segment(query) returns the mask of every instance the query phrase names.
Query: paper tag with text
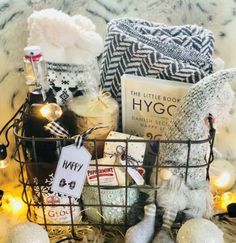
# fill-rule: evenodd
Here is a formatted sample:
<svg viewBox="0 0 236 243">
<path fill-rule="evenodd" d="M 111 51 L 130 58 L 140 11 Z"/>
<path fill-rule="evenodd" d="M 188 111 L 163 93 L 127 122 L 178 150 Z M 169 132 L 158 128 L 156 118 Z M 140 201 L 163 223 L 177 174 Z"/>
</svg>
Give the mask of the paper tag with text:
<svg viewBox="0 0 236 243">
<path fill-rule="evenodd" d="M 80 198 L 82 190 L 83 189 L 89 164 L 91 159 L 91 155 L 84 146 L 77 148 L 74 144 L 62 147 L 61 153 L 56 170 L 51 190 L 60 194 L 75 197 Z"/>
<path fill-rule="evenodd" d="M 105 186 L 103 185 L 114 186 L 119 186 L 117 176 L 114 168 L 113 167 L 99 166 L 98 171 L 96 167 L 97 166 L 90 166 L 87 173 L 87 180 L 90 186 L 91 185 L 98 185 L 98 178 L 96 177 L 99 177 L 99 181 L 100 185 Z"/>
<path fill-rule="evenodd" d="M 135 182 L 136 184 L 140 186 L 141 184 L 142 186 L 145 182 L 144 179 L 140 173 L 134 168 L 128 167 L 127 170 L 128 173 Z M 125 164 L 125 160 L 121 160 L 121 159 L 119 160 L 122 165 L 125 166 L 126 162 Z"/>
</svg>

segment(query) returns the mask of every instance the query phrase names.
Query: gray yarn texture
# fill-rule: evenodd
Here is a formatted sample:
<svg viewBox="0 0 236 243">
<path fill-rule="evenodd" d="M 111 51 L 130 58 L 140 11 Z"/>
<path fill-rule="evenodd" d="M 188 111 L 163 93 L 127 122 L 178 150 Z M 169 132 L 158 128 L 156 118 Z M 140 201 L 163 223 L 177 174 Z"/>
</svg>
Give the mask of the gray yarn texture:
<svg viewBox="0 0 236 243">
<path fill-rule="evenodd" d="M 186 95 L 182 99 L 177 109 L 175 114 L 170 122 L 166 133 L 165 138 L 169 140 L 199 140 L 207 138 L 209 133 L 209 128 L 205 125 L 204 119 L 209 113 L 211 109 L 214 105 L 218 97 L 221 93 L 226 83 L 231 81 L 236 78 L 236 68 L 232 69 L 228 69 L 220 71 L 206 77 L 193 86 Z M 182 165 L 182 166 L 186 165 L 187 157 L 187 144 L 173 143 L 169 144 L 162 144 L 160 150 L 159 164 L 167 166 Z M 189 165 L 201 165 L 206 163 L 205 159 L 209 149 L 209 143 L 203 143 L 201 144 L 192 144 L 190 154 Z M 206 181 L 206 167 L 199 168 L 189 168 L 188 175 L 188 182 L 195 181 L 199 186 L 199 182 Z M 172 173 L 181 177 L 184 178 L 186 172 L 185 168 L 171 168 Z"/>
</svg>

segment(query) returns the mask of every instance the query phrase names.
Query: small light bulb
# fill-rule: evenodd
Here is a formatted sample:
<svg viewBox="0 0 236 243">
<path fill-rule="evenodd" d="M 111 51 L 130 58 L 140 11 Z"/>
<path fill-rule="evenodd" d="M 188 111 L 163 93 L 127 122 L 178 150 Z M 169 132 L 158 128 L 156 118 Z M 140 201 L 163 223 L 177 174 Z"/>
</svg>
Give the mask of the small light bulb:
<svg viewBox="0 0 236 243">
<path fill-rule="evenodd" d="M 7 155 L 6 146 L 4 144 L 0 144 L 0 169 L 5 168 L 8 166 L 9 162 L 8 157 L 7 159 Z"/>
<path fill-rule="evenodd" d="M 231 178 L 230 177 L 231 175 L 226 171 L 227 172 L 223 172 L 217 179 L 216 177 L 215 184 L 218 188 L 221 188 L 227 186 L 227 185 Z"/>
<path fill-rule="evenodd" d="M 61 117 L 62 113 L 63 113 L 61 107 L 55 103 L 49 103 L 45 105 L 40 109 L 41 115 L 50 121 L 54 121 Z"/>
<path fill-rule="evenodd" d="M 22 198 L 16 197 L 14 197 L 10 194 L 6 194 L 3 199 L 4 199 L 2 203 L 2 205 L 3 209 L 9 212 L 14 213 L 21 213 L 21 212 L 25 207 L 25 205 L 21 199 Z"/>
<path fill-rule="evenodd" d="M 23 206 L 22 200 L 21 202 L 20 199 L 12 198 L 11 203 L 12 210 L 16 212 L 20 210 L 21 210 L 21 209 Z"/>
<path fill-rule="evenodd" d="M 9 165 L 9 161 L 7 157 L 6 159 L 2 160 L 0 160 L 0 169 L 4 169 L 5 168 Z"/>
<path fill-rule="evenodd" d="M 231 189 L 235 182 L 236 176 L 235 170 L 231 163 L 229 161 L 221 159 L 217 159 L 212 162 L 210 169 L 210 183 L 212 187 L 213 190 L 218 190 L 223 192 L 228 190 Z"/>
<path fill-rule="evenodd" d="M 236 202 L 236 200 L 234 199 L 236 199 L 234 194 L 231 192 L 227 192 L 223 194 L 222 193 L 220 200 L 220 209 L 224 211 L 227 211 L 227 206 L 232 203 Z"/>
</svg>

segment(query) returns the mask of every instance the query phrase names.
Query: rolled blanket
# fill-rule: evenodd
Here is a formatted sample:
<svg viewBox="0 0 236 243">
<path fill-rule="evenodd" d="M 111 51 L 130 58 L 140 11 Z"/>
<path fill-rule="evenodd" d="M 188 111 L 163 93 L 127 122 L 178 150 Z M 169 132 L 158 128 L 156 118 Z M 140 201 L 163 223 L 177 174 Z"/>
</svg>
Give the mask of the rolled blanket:
<svg viewBox="0 0 236 243">
<path fill-rule="evenodd" d="M 120 104 L 121 100 L 120 78 L 124 73 L 163 79 L 173 80 L 192 83 L 195 83 L 213 71 L 213 64 L 212 57 L 214 46 L 214 38 L 212 33 L 202 27 L 196 25 L 174 26 L 168 26 L 143 20 L 126 18 L 113 20 L 108 24 L 107 33 L 105 43 L 105 47 L 102 60 L 101 73 L 101 82 L 106 91 L 110 91 Z"/>
</svg>

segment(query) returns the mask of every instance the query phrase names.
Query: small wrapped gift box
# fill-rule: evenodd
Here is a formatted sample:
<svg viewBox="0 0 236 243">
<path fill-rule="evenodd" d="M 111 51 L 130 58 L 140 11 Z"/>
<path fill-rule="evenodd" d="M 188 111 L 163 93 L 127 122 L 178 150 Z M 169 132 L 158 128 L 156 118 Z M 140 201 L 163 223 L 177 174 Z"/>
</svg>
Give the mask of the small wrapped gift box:
<svg viewBox="0 0 236 243">
<path fill-rule="evenodd" d="M 121 186 L 129 185 L 132 178 L 136 184 L 140 185 L 144 184 L 144 180 L 142 176 L 145 171 L 142 167 L 144 159 L 146 148 L 146 143 L 140 142 L 138 141 L 143 139 L 143 138 L 122 133 L 112 131 L 108 134 L 107 139 L 115 139 L 115 142 L 106 141 L 104 149 L 104 158 L 108 157 L 111 158 L 115 157 L 116 159 L 114 163 L 120 167 L 114 167 L 117 175 L 118 181 Z M 135 140 L 135 142 L 131 142 L 128 140 Z M 127 146 L 126 142 L 120 140 L 127 140 Z M 126 165 L 128 166 L 126 172 Z M 142 169 L 142 172 L 138 170 Z"/>
<path fill-rule="evenodd" d="M 104 153 L 104 157 L 108 156 L 112 156 L 115 155 L 120 152 L 126 152 L 126 144 L 125 142 L 121 142 L 118 140 L 141 140 L 144 138 L 140 137 L 134 136 L 127 134 L 112 131 L 108 134 L 107 139 L 115 139 L 118 141 L 116 142 L 105 142 Z M 138 142 L 128 142 L 127 145 L 127 155 L 132 161 L 134 163 L 141 166 L 143 164 L 144 156 L 146 148 L 146 143 Z"/>
</svg>

